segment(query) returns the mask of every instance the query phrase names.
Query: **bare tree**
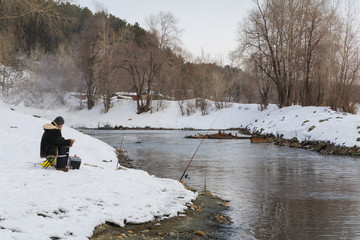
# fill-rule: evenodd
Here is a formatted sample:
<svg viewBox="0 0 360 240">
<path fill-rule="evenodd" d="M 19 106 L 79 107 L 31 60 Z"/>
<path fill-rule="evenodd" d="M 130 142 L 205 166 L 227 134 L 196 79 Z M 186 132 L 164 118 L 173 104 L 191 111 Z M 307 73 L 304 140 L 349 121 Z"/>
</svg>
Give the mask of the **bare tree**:
<svg viewBox="0 0 360 240">
<path fill-rule="evenodd" d="M 154 86 L 155 90 L 160 94 L 158 95 L 165 97 L 165 98 L 170 97 L 175 97 L 175 95 L 178 95 L 179 91 L 181 91 L 183 83 L 182 81 L 181 70 L 184 64 L 184 62 L 182 58 L 178 56 L 171 56 L 162 67 L 161 72 L 160 72 L 158 81 L 155 82 L 158 83 Z"/>
<path fill-rule="evenodd" d="M 185 52 L 181 46 L 182 44 L 180 38 L 183 31 L 179 29 L 178 24 L 179 20 L 170 12 L 164 12 L 160 11 L 157 15 L 151 15 L 146 18 L 146 23 L 150 33 L 157 39 L 158 48 L 162 51 L 166 51 L 169 53 L 162 56 L 166 57 L 166 58 L 159 72 L 156 87 L 160 95 L 167 94 L 171 94 L 174 89 L 178 89 L 177 85 L 178 85 L 181 68 L 181 64 L 183 64 L 183 60 L 182 56 Z"/>
<path fill-rule="evenodd" d="M 302 74 L 300 75 L 303 80 L 304 86 L 302 87 L 301 100 L 302 105 L 305 106 L 314 105 L 314 86 L 312 86 L 315 81 L 313 68 L 315 63 L 319 57 L 322 59 L 323 55 L 322 49 L 320 45 L 323 44 L 323 40 L 330 34 L 328 26 L 329 22 L 331 22 L 335 16 L 335 9 L 330 7 L 326 1 L 316 0 L 310 1 L 302 1 L 300 7 L 300 15 L 302 20 L 299 29 L 302 34 L 300 38 L 304 40 L 300 43 L 301 64 Z"/>
<path fill-rule="evenodd" d="M 226 88 L 225 75 L 221 70 L 222 69 L 214 69 L 210 74 L 210 83 L 212 87 L 212 95 L 215 102 L 215 105 L 217 109 L 220 109 L 224 107 L 224 103 L 223 103 L 225 98 L 224 96 Z"/>
<path fill-rule="evenodd" d="M 140 114 L 149 111 L 151 108 L 151 98 L 154 82 L 167 58 L 165 51 L 161 51 L 158 47 L 156 38 L 153 35 L 145 34 L 139 39 L 133 39 L 126 41 L 121 49 L 121 52 L 119 56 L 119 67 L 124 69 L 131 76 L 133 83 L 133 88 L 137 95 L 137 113 Z"/>
<path fill-rule="evenodd" d="M 331 71 L 332 78 L 330 100 L 330 105 L 335 111 L 339 108 L 346 112 L 355 113 L 355 102 L 352 102 L 353 97 L 356 92 L 355 84 L 359 84 L 360 74 L 360 51 L 358 37 L 358 30 L 355 26 L 355 18 L 356 14 L 355 9 L 353 6 L 354 2 L 350 2 L 346 8 L 345 16 L 342 22 L 345 22 L 345 24 L 338 23 L 339 31 L 337 31 L 340 41 L 338 44 L 339 48 L 335 57 L 331 59 L 332 68 Z"/>
<path fill-rule="evenodd" d="M 262 66 L 262 68 L 271 68 L 271 64 L 267 64 L 262 61 L 267 61 L 268 59 L 261 56 L 263 55 L 259 54 L 258 55 L 254 55 L 248 63 L 248 71 L 249 69 L 252 74 L 251 75 L 254 79 L 254 80 L 258 87 L 258 91 L 260 95 L 260 99 L 261 105 L 262 110 L 267 108 L 271 96 L 269 95 L 272 93 L 273 83 L 266 75 L 264 72 L 259 69 L 259 66 Z"/>
<path fill-rule="evenodd" d="M 164 12 L 160 11 L 159 15 L 151 15 L 145 19 L 150 33 L 154 35 L 158 40 L 159 49 L 164 50 L 165 48 L 169 48 L 173 50 L 177 48 L 176 47 L 181 45 L 181 41 L 180 38 L 183 31 L 179 29 L 178 24 L 179 20 L 175 18 L 175 16 L 170 12 Z"/>
<path fill-rule="evenodd" d="M 210 57 L 211 56 L 207 55 L 203 50 L 201 56 L 197 57 L 195 60 L 195 67 L 191 81 L 192 86 L 191 86 L 194 92 L 194 97 L 198 99 L 197 104 L 196 102 L 196 107 L 199 107 L 199 104 L 204 101 L 208 96 L 209 98 L 209 92 L 208 75 L 210 66 L 209 61 L 210 63 Z"/>
<path fill-rule="evenodd" d="M 243 47 L 248 50 L 246 54 L 253 56 L 257 54 L 265 57 L 269 60 L 263 61 L 258 61 L 258 68 L 270 79 L 274 82 L 277 88 L 278 96 L 278 103 L 280 107 L 291 105 L 291 99 L 294 88 L 294 82 L 296 63 L 296 49 L 295 45 L 297 32 L 295 28 L 296 17 L 295 10 L 298 7 L 294 1 L 281 1 L 275 0 L 267 1 L 263 6 L 256 0 L 257 10 L 253 10 L 250 14 L 249 20 L 243 29 L 244 37 Z M 272 68 L 268 68 L 268 62 Z M 265 66 L 260 64 L 265 62 Z"/>
<path fill-rule="evenodd" d="M 12 39 L 13 35 L 5 33 L 0 30 L 0 62 L 2 65 L 0 69 L 0 76 L 1 82 L 0 80 L 0 85 L 2 88 L 2 92 L 4 96 L 8 94 L 9 89 L 9 85 L 8 82 L 9 82 L 7 74 L 10 68 L 7 67 L 7 65 L 10 65 L 11 59 L 11 52 L 13 51 L 13 47 L 12 42 L 10 39 Z"/>
<path fill-rule="evenodd" d="M 178 20 L 170 13 L 161 12 L 156 16 L 152 15 L 146 19 L 149 28 L 149 32 L 143 34 L 140 38 L 136 39 L 133 36 L 131 40 L 126 41 L 122 50 L 120 60 L 120 67 L 127 71 L 133 81 L 133 88 L 137 95 L 137 113 L 139 114 L 149 111 L 151 108 L 151 102 L 153 93 L 156 86 L 166 86 L 173 78 L 168 74 L 162 72 L 163 67 L 167 64 L 167 68 L 171 68 L 175 66 L 177 60 L 173 54 L 172 50 L 177 48 L 181 31 L 177 27 Z"/>
<path fill-rule="evenodd" d="M 104 108 L 105 114 L 110 109 L 111 105 L 111 99 L 116 89 L 119 82 L 117 74 L 120 68 L 117 65 L 116 60 L 120 45 L 123 40 L 121 31 L 117 32 L 112 28 L 108 17 L 106 13 L 101 13 L 98 20 L 96 22 L 96 28 L 98 32 L 98 38 L 96 44 L 98 49 L 98 53 L 96 56 L 96 61 L 95 76 L 98 80 L 98 84 L 99 94 L 103 97 Z"/>
<path fill-rule="evenodd" d="M 98 34 L 95 28 L 94 29 L 95 21 L 93 17 L 85 22 L 79 37 L 78 43 L 79 47 L 78 65 L 81 70 L 82 74 L 82 79 L 84 87 L 85 94 L 87 99 L 87 106 L 89 110 L 94 107 L 98 91 L 98 80 L 96 74 L 96 66 L 97 56 L 99 52 L 99 49 L 96 44 L 98 40 Z"/>
</svg>

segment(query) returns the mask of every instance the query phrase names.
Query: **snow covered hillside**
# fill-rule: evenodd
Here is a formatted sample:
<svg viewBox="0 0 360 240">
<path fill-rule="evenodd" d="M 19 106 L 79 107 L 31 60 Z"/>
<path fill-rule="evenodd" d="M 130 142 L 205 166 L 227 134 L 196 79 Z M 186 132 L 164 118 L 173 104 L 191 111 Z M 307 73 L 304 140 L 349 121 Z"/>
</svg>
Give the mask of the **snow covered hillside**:
<svg viewBox="0 0 360 240">
<path fill-rule="evenodd" d="M 52 119 L 39 118 L 14 110 L 0 102 L 0 190 L 0 239 L 32 239 L 37 240 L 54 238 L 65 239 L 86 239 L 91 236 L 94 227 L 107 221 L 113 222 L 122 226 L 127 222 L 139 223 L 153 220 L 155 217 L 167 215 L 175 216 L 186 208 L 185 204 L 196 198 L 197 194 L 187 190 L 178 182 L 173 180 L 156 178 L 143 171 L 130 169 L 116 170 L 117 159 L 113 148 L 98 140 L 65 126 L 62 131 L 65 138 L 72 138 L 76 139 L 74 146 L 70 151 L 70 156 L 75 154 L 83 159 L 80 170 L 72 170 L 68 172 L 57 171 L 53 169 L 43 169 L 33 164 L 41 161 L 39 154 L 40 140 L 43 132 L 42 127 L 45 123 L 49 123 Z M 64 112 L 57 112 L 58 116 Z"/>
</svg>

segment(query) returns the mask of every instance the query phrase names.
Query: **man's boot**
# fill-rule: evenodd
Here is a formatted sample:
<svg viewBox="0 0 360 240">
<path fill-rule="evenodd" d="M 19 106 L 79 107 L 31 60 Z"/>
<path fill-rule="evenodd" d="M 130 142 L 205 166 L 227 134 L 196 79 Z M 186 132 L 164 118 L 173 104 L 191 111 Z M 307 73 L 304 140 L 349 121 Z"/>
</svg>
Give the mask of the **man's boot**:
<svg viewBox="0 0 360 240">
<path fill-rule="evenodd" d="M 67 167 L 61 168 L 57 168 L 56 166 L 56 170 L 61 170 L 65 172 L 68 172 L 69 168 Z"/>
</svg>

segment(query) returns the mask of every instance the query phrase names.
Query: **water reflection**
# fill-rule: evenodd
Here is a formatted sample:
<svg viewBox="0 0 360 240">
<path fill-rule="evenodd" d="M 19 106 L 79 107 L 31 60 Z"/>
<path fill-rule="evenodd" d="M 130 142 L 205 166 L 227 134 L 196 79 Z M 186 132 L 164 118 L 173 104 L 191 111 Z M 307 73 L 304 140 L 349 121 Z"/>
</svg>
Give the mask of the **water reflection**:
<svg viewBox="0 0 360 240">
<path fill-rule="evenodd" d="M 231 201 L 231 209 L 229 213 L 234 222 L 226 239 L 360 239 L 360 211 L 359 158 L 328 156 L 300 149 L 275 146 L 271 144 L 250 144 L 248 140 L 205 140 L 199 151 L 188 170 L 189 177 L 185 181 L 189 185 L 202 190 L 206 179 L 206 186 L 214 193 Z M 135 159 L 134 164 L 154 175 L 178 180 L 183 172 L 200 141 L 196 139 L 184 139 L 185 135 L 198 133 L 196 132 L 170 131 L 125 131 L 125 135 L 123 149 L 127 150 L 131 158 Z M 123 131 L 89 131 L 87 132 L 114 146 L 119 147 Z"/>
</svg>

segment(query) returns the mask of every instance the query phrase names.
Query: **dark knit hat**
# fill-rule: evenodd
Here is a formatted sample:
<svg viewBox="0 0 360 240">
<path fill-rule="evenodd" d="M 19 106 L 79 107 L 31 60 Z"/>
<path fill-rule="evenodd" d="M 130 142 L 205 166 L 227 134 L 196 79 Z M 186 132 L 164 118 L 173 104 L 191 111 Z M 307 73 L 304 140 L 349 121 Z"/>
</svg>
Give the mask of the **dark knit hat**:
<svg viewBox="0 0 360 240">
<path fill-rule="evenodd" d="M 60 116 L 59 116 L 53 121 L 59 126 L 64 124 L 64 119 Z"/>
</svg>

